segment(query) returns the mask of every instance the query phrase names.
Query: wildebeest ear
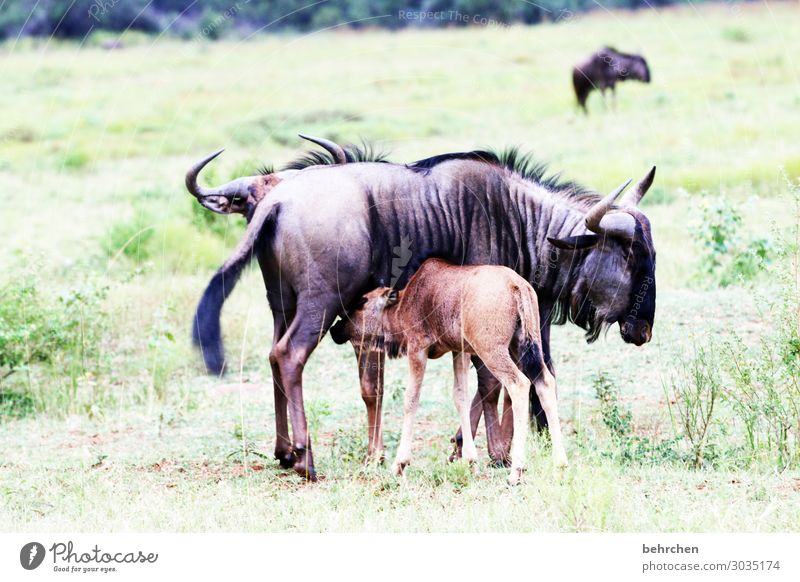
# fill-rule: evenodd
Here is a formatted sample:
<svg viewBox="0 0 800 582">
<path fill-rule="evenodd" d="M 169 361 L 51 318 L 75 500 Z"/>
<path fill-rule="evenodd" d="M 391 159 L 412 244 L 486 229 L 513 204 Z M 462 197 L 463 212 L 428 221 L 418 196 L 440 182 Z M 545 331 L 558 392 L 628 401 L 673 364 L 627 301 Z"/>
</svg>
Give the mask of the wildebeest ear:
<svg viewBox="0 0 800 582">
<path fill-rule="evenodd" d="M 579 250 L 589 248 L 597 244 L 600 239 L 600 235 L 592 234 L 590 235 L 584 235 L 572 236 L 559 239 L 548 237 L 547 240 L 559 249 L 568 250 Z"/>
<path fill-rule="evenodd" d="M 390 289 L 385 293 L 386 301 L 386 305 L 389 306 L 394 304 L 398 302 L 399 298 L 399 292 L 395 289 Z"/>
</svg>

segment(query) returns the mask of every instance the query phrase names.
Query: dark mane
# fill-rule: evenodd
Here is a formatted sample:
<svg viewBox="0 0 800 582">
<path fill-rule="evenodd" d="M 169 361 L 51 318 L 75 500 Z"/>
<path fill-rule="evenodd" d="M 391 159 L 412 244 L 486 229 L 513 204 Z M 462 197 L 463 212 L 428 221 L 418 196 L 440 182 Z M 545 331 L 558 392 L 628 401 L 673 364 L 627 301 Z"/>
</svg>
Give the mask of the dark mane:
<svg viewBox="0 0 800 582">
<path fill-rule="evenodd" d="M 257 172 L 261 175 L 269 175 L 274 173 L 274 166 L 270 165 L 263 165 L 257 168 Z"/>
<path fill-rule="evenodd" d="M 600 197 L 595 193 L 572 181 L 562 180 L 559 173 L 547 176 L 547 164 L 535 161 L 531 153 L 522 153 L 518 147 L 510 147 L 498 153 L 491 149 L 443 154 L 424 159 L 408 165 L 410 169 L 417 172 L 426 173 L 439 164 L 453 160 L 468 160 L 481 161 L 504 168 L 517 174 L 524 179 L 535 183 L 553 192 L 567 195 L 571 198 L 588 203 L 595 203 Z"/>
<path fill-rule="evenodd" d="M 386 153 L 375 149 L 373 145 L 363 140 L 362 145 L 348 144 L 343 147 L 348 163 L 365 162 L 379 162 L 384 163 L 388 161 Z M 328 151 L 312 150 L 289 163 L 282 168 L 285 170 L 301 170 L 312 166 L 327 165 L 334 165 L 337 163 Z"/>
<path fill-rule="evenodd" d="M 437 155 L 417 161 L 407 165 L 408 168 L 419 173 L 429 173 L 432 168 L 442 163 L 453 160 L 462 160 L 481 161 L 496 165 L 502 165 L 500 160 L 496 154 L 491 151 L 485 150 L 475 150 L 467 152 L 457 152 Z"/>
<path fill-rule="evenodd" d="M 643 60 L 643 57 L 641 55 L 632 53 L 625 53 L 618 50 L 613 47 L 609 46 L 605 46 L 602 50 L 612 53 L 618 56 L 633 59 L 638 59 Z"/>
</svg>

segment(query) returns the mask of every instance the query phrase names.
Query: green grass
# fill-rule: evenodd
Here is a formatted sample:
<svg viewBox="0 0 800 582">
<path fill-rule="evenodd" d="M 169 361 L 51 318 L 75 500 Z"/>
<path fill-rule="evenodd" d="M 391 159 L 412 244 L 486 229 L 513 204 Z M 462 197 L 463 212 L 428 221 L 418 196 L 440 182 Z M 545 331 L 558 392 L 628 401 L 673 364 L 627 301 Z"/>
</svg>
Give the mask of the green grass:
<svg viewBox="0 0 800 582">
<path fill-rule="evenodd" d="M 766 461 L 692 470 L 682 463 L 623 463 L 611 453 L 614 443 L 602 421 L 591 381 L 603 370 L 620 389 L 620 405 L 631 411 L 634 434 L 656 440 L 673 435 L 663 384 L 681 357 L 734 329 L 749 347 L 776 327 L 762 303 L 775 289 L 766 276 L 750 287 L 721 288 L 696 282 L 699 253 L 686 230 L 701 198 L 720 195 L 747 208 L 742 229 L 746 234 L 776 236 L 795 221 L 782 171 L 793 181 L 800 173 L 800 99 L 797 95 L 800 8 L 774 3 L 767 6 L 725 6 L 595 14 L 533 28 L 338 32 L 213 43 L 139 38 L 125 50 L 109 51 L 53 40 L 43 55 L 41 41 L 0 44 L 4 89 L 0 94 L 0 127 L 0 187 L 7 201 L 0 215 L 0 284 L 13 279 L 21 263 L 34 264 L 43 297 L 53 298 L 90 280 L 108 286 L 99 366 L 73 377 L 39 363 L 0 380 L 0 531 L 797 531 L 800 519 L 798 467 L 778 471 Z M 658 165 L 657 182 L 644 207 L 653 224 L 658 257 L 659 302 L 653 341 L 641 350 L 623 343 L 615 329 L 594 345 L 585 345 L 580 329 L 565 326 L 553 332 L 562 410 L 571 468 L 554 474 L 545 444 L 532 446 L 525 483 L 513 490 L 505 485 L 505 471 L 487 467 L 482 436 L 480 475 L 446 462 L 457 417 L 450 400 L 451 368 L 448 357 L 432 363 L 426 376 L 414 463 L 405 482 L 391 477 L 387 467 L 361 467 L 367 432 L 352 351 L 325 339 L 305 370 L 305 390 L 321 482 L 308 486 L 270 461 L 274 432 L 268 355 L 271 325 L 259 273 L 246 274 L 223 313 L 227 350 L 241 364 L 225 380 L 207 378 L 187 339 L 194 306 L 214 268 L 224 261 L 243 229 L 238 219 L 209 222 L 192 210 L 182 184 L 184 171 L 196 158 L 224 145 L 229 149 L 213 166 L 211 181 L 240 175 L 262 163 L 283 164 L 305 147 L 294 135 L 300 131 L 346 141 L 375 140 L 401 162 L 453 150 L 521 144 L 570 178 L 603 191 Z M 616 111 L 604 108 L 598 95 L 590 97 L 588 118 L 576 112 L 569 82 L 572 63 L 611 39 L 621 49 L 641 49 L 651 64 L 653 84 L 621 84 Z M 397 445 L 406 362 L 398 361 L 387 368 L 386 438 L 390 457 Z"/>
</svg>

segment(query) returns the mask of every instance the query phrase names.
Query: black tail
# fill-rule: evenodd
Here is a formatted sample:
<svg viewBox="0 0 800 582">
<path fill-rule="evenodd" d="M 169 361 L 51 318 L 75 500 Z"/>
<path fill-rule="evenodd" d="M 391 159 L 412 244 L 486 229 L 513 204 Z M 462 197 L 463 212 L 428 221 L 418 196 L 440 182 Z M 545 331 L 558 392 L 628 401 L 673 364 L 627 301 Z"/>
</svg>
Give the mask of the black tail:
<svg viewBox="0 0 800 582">
<path fill-rule="evenodd" d="M 531 424 L 535 429 L 540 430 L 547 428 L 548 424 L 538 396 L 533 384 L 542 372 L 545 365 L 543 355 L 538 344 L 528 340 L 524 340 L 520 342 L 519 350 L 520 354 L 519 365 L 522 371 L 531 382 L 532 386 L 529 395 L 529 416 Z"/>
<path fill-rule="evenodd" d="M 201 351 L 204 362 L 209 373 L 219 375 L 224 371 L 225 361 L 220 322 L 221 313 L 224 302 L 232 291 L 246 265 L 250 262 L 252 255 L 248 254 L 240 260 L 219 269 L 212 278 L 205 290 L 198 305 L 194 319 L 192 334 L 193 342 Z"/>
<path fill-rule="evenodd" d="M 589 94 L 592 88 L 592 84 L 590 80 L 586 78 L 586 77 L 582 70 L 575 68 L 573 71 L 573 87 L 579 106 L 587 113 L 586 102 Z"/>
<path fill-rule="evenodd" d="M 209 373 L 219 375 L 223 373 L 225 366 L 224 349 L 221 334 L 220 318 L 223 305 L 238 281 L 244 269 L 250 262 L 258 245 L 264 244 L 273 231 L 278 209 L 277 205 L 269 208 L 259 217 L 255 217 L 251 222 L 245 235 L 233 255 L 214 275 L 205 290 L 198 305 L 193 322 L 192 336 L 194 345 L 200 348 L 205 365 Z"/>
</svg>

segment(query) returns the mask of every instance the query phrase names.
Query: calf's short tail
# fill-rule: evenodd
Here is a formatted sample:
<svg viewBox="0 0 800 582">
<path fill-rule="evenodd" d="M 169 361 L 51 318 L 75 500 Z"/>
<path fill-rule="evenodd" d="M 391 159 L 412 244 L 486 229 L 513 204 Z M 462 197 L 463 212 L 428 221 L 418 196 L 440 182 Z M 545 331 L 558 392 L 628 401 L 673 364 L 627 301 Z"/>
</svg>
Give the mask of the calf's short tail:
<svg viewBox="0 0 800 582">
<path fill-rule="evenodd" d="M 192 335 L 193 343 L 200 349 L 206 368 L 210 374 L 221 375 L 225 368 L 224 349 L 221 334 L 220 318 L 223 305 L 238 281 L 244 269 L 253 258 L 257 245 L 262 244 L 274 233 L 279 206 L 265 204 L 258 207 L 243 238 L 232 255 L 215 274 L 207 286 L 200 300 L 193 320 Z"/>
<path fill-rule="evenodd" d="M 538 309 L 538 301 L 534 291 L 528 286 L 517 288 L 517 304 L 519 319 L 519 336 L 518 344 L 520 368 L 533 385 L 543 371 L 545 366 L 540 337 Z M 547 422 L 536 391 L 532 385 L 529 395 L 529 413 L 531 423 L 538 429 L 547 428 Z"/>
</svg>

